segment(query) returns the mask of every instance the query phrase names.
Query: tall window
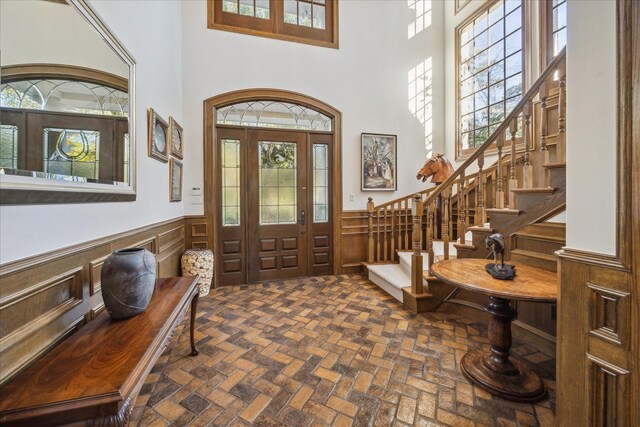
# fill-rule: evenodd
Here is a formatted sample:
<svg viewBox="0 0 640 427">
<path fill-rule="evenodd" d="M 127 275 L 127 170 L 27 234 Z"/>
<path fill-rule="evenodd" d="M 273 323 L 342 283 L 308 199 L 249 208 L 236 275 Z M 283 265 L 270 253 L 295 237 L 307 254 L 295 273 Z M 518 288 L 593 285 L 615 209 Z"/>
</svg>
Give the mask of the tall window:
<svg viewBox="0 0 640 427">
<path fill-rule="evenodd" d="M 457 96 L 457 157 L 461 157 L 472 152 L 477 147 L 483 144 L 520 100 L 523 92 L 523 55 L 524 49 L 523 38 L 523 9 L 521 0 L 503 0 L 489 3 L 461 24 L 456 30 L 456 40 L 458 51 L 457 65 L 458 73 Z"/>
<path fill-rule="evenodd" d="M 323 46 L 338 48 L 337 22 L 338 10 L 338 0 L 208 0 L 208 28 L 218 29 Z"/>
<path fill-rule="evenodd" d="M 543 58 L 546 62 L 545 65 L 549 62 L 566 46 L 567 32 L 567 0 L 546 0 L 541 3 L 541 12 L 543 27 L 541 31 L 541 45 L 543 48 Z"/>
</svg>

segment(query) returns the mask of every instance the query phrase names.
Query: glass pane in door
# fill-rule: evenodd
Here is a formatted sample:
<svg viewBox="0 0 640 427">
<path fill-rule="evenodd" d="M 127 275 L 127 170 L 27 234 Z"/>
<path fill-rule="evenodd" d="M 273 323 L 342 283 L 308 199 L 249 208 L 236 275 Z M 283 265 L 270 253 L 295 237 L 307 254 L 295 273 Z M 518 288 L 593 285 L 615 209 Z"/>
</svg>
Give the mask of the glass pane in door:
<svg viewBox="0 0 640 427">
<path fill-rule="evenodd" d="M 328 146 L 324 144 L 313 144 L 313 201 L 314 223 L 328 223 Z"/>
<path fill-rule="evenodd" d="M 295 143 L 270 141 L 260 141 L 258 149 L 259 181 L 259 209 L 260 225 L 293 224 L 297 223 L 297 184 L 296 180 L 297 164 L 297 152 Z"/>
</svg>

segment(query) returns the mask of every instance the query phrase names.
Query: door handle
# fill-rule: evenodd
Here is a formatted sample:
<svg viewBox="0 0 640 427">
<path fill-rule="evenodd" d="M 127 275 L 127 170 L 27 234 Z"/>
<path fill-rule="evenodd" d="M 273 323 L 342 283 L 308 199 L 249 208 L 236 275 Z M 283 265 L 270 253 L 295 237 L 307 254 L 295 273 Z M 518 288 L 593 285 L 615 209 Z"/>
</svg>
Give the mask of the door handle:
<svg viewBox="0 0 640 427">
<path fill-rule="evenodd" d="M 302 211 L 301 209 L 300 220 L 301 225 L 305 225 L 305 219 L 306 215 L 305 214 L 305 210 L 303 209 Z"/>
</svg>

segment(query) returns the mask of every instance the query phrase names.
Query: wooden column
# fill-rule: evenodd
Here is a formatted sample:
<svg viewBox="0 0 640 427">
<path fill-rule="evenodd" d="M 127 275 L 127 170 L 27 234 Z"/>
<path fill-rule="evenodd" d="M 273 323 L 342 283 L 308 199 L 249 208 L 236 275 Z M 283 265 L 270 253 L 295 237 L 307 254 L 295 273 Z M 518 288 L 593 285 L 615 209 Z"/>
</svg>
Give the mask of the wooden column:
<svg viewBox="0 0 640 427">
<path fill-rule="evenodd" d="M 460 188 L 458 196 L 458 210 L 459 226 L 458 233 L 459 239 L 461 244 L 466 244 L 466 237 L 465 239 L 467 214 L 466 209 L 467 209 L 466 202 L 466 181 L 465 172 L 466 171 L 462 170 L 460 176 Z"/>
<path fill-rule="evenodd" d="M 525 148 L 523 172 L 523 188 L 533 188 L 533 168 L 530 157 L 531 133 L 531 115 L 532 105 L 530 100 L 524 104 L 523 111 L 523 141 Z"/>
<path fill-rule="evenodd" d="M 374 262 L 374 248 L 373 225 L 373 217 L 374 207 L 373 198 L 369 197 L 367 202 L 368 222 L 368 243 L 367 258 L 367 262 L 370 264 Z"/>
<path fill-rule="evenodd" d="M 509 208 L 516 209 L 515 196 L 514 190 L 518 188 L 518 185 L 516 175 L 516 136 L 518 127 L 517 124 L 517 117 L 510 125 L 509 129 L 511 140 L 511 154 L 510 165 L 509 194 Z"/>
<path fill-rule="evenodd" d="M 421 251 L 421 220 L 423 212 L 423 206 L 420 194 L 415 194 L 413 198 L 413 207 L 412 211 L 413 217 L 412 247 L 413 251 L 412 255 L 411 274 L 411 287 L 413 295 L 422 294 L 423 292 L 423 259 Z"/>
<path fill-rule="evenodd" d="M 396 241 L 395 237 L 396 233 L 396 229 L 395 216 L 396 216 L 395 203 L 392 203 L 390 207 L 391 211 L 391 235 L 390 239 L 391 239 L 390 243 L 391 253 L 390 255 L 391 261 L 395 261 L 396 253 Z"/>
<path fill-rule="evenodd" d="M 485 204 L 484 185 L 485 184 L 484 179 L 483 173 L 484 161 L 484 152 L 481 152 L 478 158 L 478 184 L 476 189 L 477 197 L 476 222 L 475 220 L 476 226 L 484 227 L 486 220 Z"/>
<path fill-rule="evenodd" d="M 558 130 L 556 142 L 556 162 L 565 162 L 566 148 L 566 63 L 564 59 L 560 64 L 558 69 L 559 75 L 559 86 L 558 109 Z"/>
<path fill-rule="evenodd" d="M 496 193 L 495 208 L 499 209 L 503 209 L 505 200 L 503 179 L 502 172 L 502 151 L 504 144 L 504 135 L 502 132 L 498 137 L 496 143 L 497 148 L 498 152 L 497 173 L 496 178 Z"/>
</svg>

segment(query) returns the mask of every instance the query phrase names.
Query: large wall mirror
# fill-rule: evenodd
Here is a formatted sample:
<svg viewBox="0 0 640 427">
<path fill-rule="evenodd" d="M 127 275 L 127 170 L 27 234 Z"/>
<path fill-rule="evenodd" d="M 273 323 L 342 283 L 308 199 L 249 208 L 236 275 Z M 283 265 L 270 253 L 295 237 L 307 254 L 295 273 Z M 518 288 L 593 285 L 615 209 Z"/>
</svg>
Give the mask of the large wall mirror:
<svg viewBox="0 0 640 427">
<path fill-rule="evenodd" d="M 0 46 L 2 54 L 0 66 L 0 204 L 68 203 L 135 200 L 134 87 L 135 63 L 130 54 L 84 0 L 32 0 L 28 1 L 0 1 Z"/>
</svg>

